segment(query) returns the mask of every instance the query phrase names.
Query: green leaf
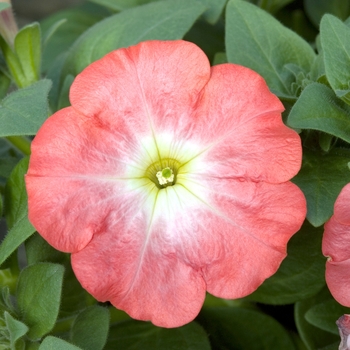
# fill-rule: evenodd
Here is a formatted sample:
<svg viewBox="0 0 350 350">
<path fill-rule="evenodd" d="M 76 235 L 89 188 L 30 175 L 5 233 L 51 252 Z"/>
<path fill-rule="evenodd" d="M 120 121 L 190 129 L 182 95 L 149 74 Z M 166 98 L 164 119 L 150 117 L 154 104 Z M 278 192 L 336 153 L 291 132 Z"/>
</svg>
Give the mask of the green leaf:
<svg viewBox="0 0 350 350">
<path fill-rule="evenodd" d="M 329 345 L 325 347 L 319 348 L 319 350 L 339 350 L 339 339 L 338 341 Z"/>
<path fill-rule="evenodd" d="M 62 109 L 62 108 L 70 106 L 69 93 L 70 87 L 72 84 L 74 80 L 74 76 L 73 76 L 70 74 L 68 74 L 65 78 L 61 89 L 60 92 L 58 103 L 58 109 Z"/>
<path fill-rule="evenodd" d="M 25 157 L 19 162 L 12 172 L 6 184 L 5 191 L 5 215 L 8 227 L 11 228 L 14 226 L 17 221 L 26 216 L 27 212 L 27 203 L 28 199 L 25 184 L 24 177 L 28 169 L 29 157 Z"/>
<path fill-rule="evenodd" d="M 17 282 L 18 276 L 18 272 L 13 268 L 2 268 L 4 269 L 0 269 L 0 289 L 3 287 L 8 287 L 11 293 L 14 293 L 16 289 Z M 1 305 L 1 301 L 0 303 Z"/>
<path fill-rule="evenodd" d="M 168 329 L 156 327 L 149 323 L 131 320 L 129 321 L 124 321 L 112 326 L 105 349 L 110 350 L 118 349 L 129 350 L 141 349 L 144 350 L 179 350 L 210 350 L 210 345 L 207 337 L 204 331 L 197 323 L 193 322 L 178 328 Z"/>
<path fill-rule="evenodd" d="M 61 26 L 68 21 L 66 18 L 63 18 L 54 23 L 50 26 L 45 34 L 43 39 L 43 43 L 44 47 L 47 45 L 50 40 Z M 61 50 L 63 49 L 61 48 L 60 48 Z"/>
<path fill-rule="evenodd" d="M 5 178 L 10 176 L 11 172 L 16 165 L 18 163 L 19 159 L 14 157 L 3 157 L 5 158 L 0 158 L 0 176 L 5 177 Z"/>
<path fill-rule="evenodd" d="M 324 273 L 325 259 L 321 252 L 321 247 L 323 230 L 316 229 L 306 222 L 305 222 L 300 231 L 293 236 L 288 244 L 288 254 L 277 272 L 263 283 L 256 291 L 245 299 L 249 300 L 253 300 L 261 303 L 278 305 L 289 304 L 308 298 L 318 293 L 325 284 Z"/>
<path fill-rule="evenodd" d="M 28 265 L 37 264 L 35 263 L 42 262 L 63 263 L 65 259 L 66 254 L 59 251 L 55 249 L 46 242 L 40 235 L 36 233 L 29 238 L 25 243 L 26 256 Z"/>
<path fill-rule="evenodd" d="M 49 93 L 49 99 L 50 107 L 53 112 L 58 110 L 58 102 L 60 98 L 61 94 L 62 85 L 61 82 L 61 76 L 64 66 L 66 59 L 68 56 L 69 52 L 67 51 L 63 53 L 52 62 L 50 68 L 47 73 L 47 77 L 52 81 L 52 88 Z"/>
<path fill-rule="evenodd" d="M 139 43 L 140 41 L 156 39 L 161 40 L 168 40 L 181 39 L 194 23 L 199 16 L 204 12 L 205 8 L 200 2 L 193 0 L 189 2 L 186 0 L 168 0 L 148 4 L 127 10 L 103 20 L 92 27 L 81 36 L 74 44 L 67 59 L 65 66 L 65 75 L 70 74 L 75 75 L 84 69 L 89 64 L 115 49 L 132 45 Z"/>
<path fill-rule="evenodd" d="M 226 307 L 219 307 L 215 308 L 203 308 L 198 319 L 209 335 L 213 349 L 238 349 L 251 350 L 272 349 L 295 350 L 293 342 L 288 333 L 276 320 L 269 316 L 258 311 L 243 308 L 235 307 L 230 308 Z"/>
<path fill-rule="evenodd" d="M 263 76 L 271 90 L 279 96 L 287 98 L 293 98 L 294 94 L 291 88 L 292 83 L 296 81 L 295 75 L 286 66 L 292 64 L 300 68 L 300 72 L 308 73 L 316 56 L 310 45 L 295 33 L 284 26 L 269 14 L 262 10 L 256 6 L 244 1 L 238 0 L 230 0 L 226 9 L 226 51 L 229 62 L 240 64 L 248 67 L 254 70 Z"/>
<path fill-rule="evenodd" d="M 322 131 L 342 139 L 347 142 L 350 142 L 350 107 L 344 102 L 336 97 L 333 91 L 325 85 L 317 83 L 312 83 L 305 88 L 297 101 L 292 108 L 288 117 L 287 123 L 290 127 L 300 129 L 310 129 Z"/>
<path fill-rule="evenodd" d="M 224 37 L 225 33 L 224 23 L 225 22 L 221 21 L 214 25 L 212 25 L 205 21 L 201 19 L 196 22 L 185 36 L 183 39 L 194 43 L 198 46 L 203 50 L 211 62 L 214 60 L 215 54 L 219 51 L 224 51 L 225 49 Z"/>
<path fill-rule="evenodd" d="M 337 18 L 331 15 L 326 15 L 322 18 L 320 26 L 321 40 L 324 57 L 325 70 L 327 78 L 336 95 L 341 98 L 350 105 L 350 28 Z"/>
<path fill-rule="evenodd" d="M 26 88 L 21 89 L 12 93 L 0 103 L 0 122 L 1 126 L 0 133 L 0 137 L 19 135 L 35 135 L 36 133 L 48 116 L 48 105 L 47 96 L 51 86 L 51 82 L 48 80 L 42 80 Z"/>
<path fill-rule="evenodd" d="M 343 314 L 350 314 L 350 309 L 343 306 L 338 303 L 332 298 L 316 305 L 312 307 L 306 312 L 305 317 L 308 322 L 316 327 L 337 335 L 339 334 L 339 331 L 336 322 Z"/>
<path fill-rule="evenodd" d="M 319 154 L 305 150 L 303 156 L 303 161 L 301 169 L 297 176 L 293 178 L 293 182 L 301 188 L 307 200 L 307 218 L 312 225 L 318 227 L 327 221 L 333 213 L 334 203 L 341 190 L 346 184 L 350 182 L 350 172 L 348 167 L 348 163 L 350 159 L 350 150 L 333 149 L 329 154 Z"/>
<path fill-rule="evenodd" d="M 64 271 L 63 266 L 57 264 L 47 263 L 39 263 L 27 267 L 23 269 L 19 277 L 17 289 L 17 302 L 21 313 L 22 319 L 29 327 L 28 337 L 34 341 L 41 338 L 53 329 L 58 315 L 60 303 Z"/>
<path fill-rule="evenodd" d="M 207 8 L 203 15 L 206 20 L 210 23 L 213 24 L 217 22 L 219 18 L 222 13 L 227 1 L 228 0 L 200 0 Z"/>
<path fill-rule="evenodd" d="M 225 306 L 236 307 L 250 305 L 250 302 L 246 301 L 246 299 L 225 299 L 217 297 L 214 296 L 208 293 L 206 295 L 205 301 L 203 305 L 205 307 L 220 307 Z"/>
<path fill-rule="evenodd" d="M 85 350 L 102 350 L 106 343 L 109 330 L 109 314 L 108 309 L 100 306 L 91 306 L 80 313 L 76 318 L 72 326 L 71 331 L 71 342 Z"/>
<path fill-rule="evenodd" d="M 1 35 L 0 38 L 0 48 L 3 54 L 8 69 L 10 73 L 11 78 L 13 79 L 18 87 L 23 87 L 23 84 L 25 84 L 26 80 L 20 61 L 16 54 L 11 47 L 5 40 Z"/>
<path fill-rule="evenodd" d="M 14 318 L 6 311 L 4 313 L 7 329 L 10 335 L 10 343 L 12 348 L 15 349 L 15 345 L 17 341 L 27 333 L 29 329 L 25 324 L 19 321 Z"/>
<path fill-rule="evenodd" d="M 158 0 L 88 0 L 90 1 L 100 5 L 108 8 L 111 10 L 119 12 L 119 11 L 123 11 L 127 9 L 135 7 L 153 2 L 160 1 Z"/>
<path fill-rule="evenodd" d="M 57 12 L 46 18 L 40 22 L 43 34 L 46 41 L 43 48 L 42 69 L 45 72 L 52 67 L 54 60 L 62 54 L 69 50 L 71 46 L 78 37 L 89 28 L 106 16 L 110 15 L 107 10 L 105 11 L 92 4 L 82 4 L 84 5 Z"/>
<path fill-rule="evenodd" d="M 7 179 L 10 175 L 12 171 L 22 157 L 22 155 L 11 147 L 11 145 L 6 139 L 2 138 L 0 138 L 0 177 L 6 178 Z"/>
<path fill-rule="evenodd" d="M 40 27 L 38 23 L 34 23 L 29 25 L 28 25 L 21 29 L 16 36 L 14 44 L 15 50 L 16 53 L 22 68 L 22 73 L 25 78 L 25 80 L 21 82 L 21 87 L 29 86 L 40 79 L 41 50 L 41 36 Z"/>
<path fill-rule="evenodd" d="M 222 52 L 219 52 L 215 54 L 213 61 L 213 65 L 215 65 L 227 63 L 227 58 L 226 53 Z"/>
<path fill-rule="evenodd" d="M 11 294 L 10 296 L 10 291 L 8 287 L 6 286 L 4 287 L 0 287 L 0 310 L 4 311 L 5 310 L 15 314 L 16 312 L 12 303 L 13 300 Z"/>
<path fill-rule="evenodd" d="M 40 346 L 40 343 L 38 342 L 31 342 L 26 344 L 27 348 L 26 346 L 25 350 L 39 350 Z"/>
<path fill-rule="evenodd" d="M 28 238 L 35 232 L 35 229 L 28 220 L 26 215 L 19 219 L 16 223 L 10 230 L 5 237 L 5 239 L 1 242 L 0 249 L 0 265 L 8 258 L 9 258 L 12 253 Z"/>
<path fill-rule="evenodd" d="M 74 345 L 67 342 L 66 341 L 53 336 L 47 336 L 40 345 L 39 350 L 82 350 L 82 349 Z"/>
<path fill-rule="evenodd" d="M 318 27 L 322 17 L 326 14 L 332 14 L 344 20 L 350 15 L 350 0 L 304 0 L 304 7 L 307 14 L 310 19 L 315 26 Z"/>
<path fill-rule="evenodd" d="M 6 75 L 2 72 L 0 70 L 0 99 L 3 99 L 6 95 L 11 83 L 11 79 Z"/>
<path fill-rule="evenodd" d="M 110 306 L 109 308 L 110 318 L 110 322 L 114 324 L 121 321 L 130 320 L 131 318 L 128 314 L 121 310 L 114 308 L 116 307 Z"/>
<path fill-rule="evenodd" d="M 321 349 L 325 348 L 330 345 L 336 342 L 340 343 L 339 335 L 335 335 L 331 333 L 325 331 L 313 325 L 306 320 L 305 315 L 312 307 L 322 302 L 331 298 L 330 294 L 326 286 L 314 297 L 295 303 L 295 321 L 298 332 L 303 341 L 309 350 Z"/>
<path fill-rule="evenodd" d="M 51 246 L 38 234 L 33 234 L 25 243 L 26 254 L 28 265 L 35 264 L 39 262 L 49 262 L 63 265 L 65 269 L 64 282 L 62 292 L 59 317 L 62 318 L 71 316 L 84 309 L 88 305 L 92 298 L 82 287 L 75 276 L 71 267 L 69 254 L 58 251 Z"/>
<path fill-rule="evenodd" d="M 5 215 L 7 222 L 7 224 L 10 229 L 0 246 L 0 265 L 31 235 L 35 232 L 34 227 L 30 224 L 28 220 L 27 197 L 24 180 L 24 175 L 27 171 L 29 158 L 25 158 L 20 161 L 11 174 L 10 178 L 9 178 L 5 188 Z"/>
<path fill-rule="evenodd" d="M 324 152 L 329 152 L 331 149 L 336 138 L 330 134 L 322 133 L 319 136 L 319 144 L 321 148 Z"/>
<path fill-rule="evenodd" d="M 294 0 L 262 0 L 258 1 L 258 2 L 262 9 L 272 14 L 274 14 L 284 7 L 288 4 L 294 1 Z"/>
</svg>

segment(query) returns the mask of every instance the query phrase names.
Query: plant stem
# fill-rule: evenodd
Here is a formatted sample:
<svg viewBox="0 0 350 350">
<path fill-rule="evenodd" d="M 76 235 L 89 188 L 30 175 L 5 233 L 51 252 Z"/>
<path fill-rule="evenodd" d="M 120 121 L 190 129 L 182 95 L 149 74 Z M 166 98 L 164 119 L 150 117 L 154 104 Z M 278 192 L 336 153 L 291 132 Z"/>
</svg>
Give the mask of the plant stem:
<svg viewBox="0 0 350 350">
<path fill-rule="evenodd" d="M 31 146 L 31 140 L 24 136 L 9 136 L 5 138 L 16 148 L 25 155 L 30 155 L 31 153 L 30 144 Z"/>
</svg>

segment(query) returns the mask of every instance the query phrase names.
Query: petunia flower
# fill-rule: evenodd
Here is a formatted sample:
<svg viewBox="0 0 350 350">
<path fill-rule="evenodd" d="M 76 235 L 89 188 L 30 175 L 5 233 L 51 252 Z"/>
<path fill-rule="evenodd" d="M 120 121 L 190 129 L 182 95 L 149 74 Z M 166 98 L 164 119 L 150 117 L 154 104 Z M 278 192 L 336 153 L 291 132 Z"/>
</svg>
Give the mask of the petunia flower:
<svg viewBox="0 0 350 350">
<path fill-rule="evenodd" d="M 334 213 L 330 220 L 325 225 L 323 240 L 322 245 L 323 254 L 328 258 L 326 264 L 326 281 L 329 289 L 334 298 L 341 304 L 345 306 L 350 306 L 350 221 L 350 184 L 347 184 L 340 193 L 334 205 Z"/>
<path fill-rule="evenodd" d="M 350 332 L 350 315 L 346 314 L 342 316 L 336 321 L 341 339 L 341 342 L 339 346 L 339 350 L 350 350 L 350 336 L 349 338 Z"/>
<path fill-rule="evenodd" d="M 283 104 L 269 90 L 263 78 L 251 70 L 234 64 L 223 64 L 211 68 L 205 54 L 194 44 L 183 41 L 149 41 L 127 48 L 114 51 L 87 67 L 73 82 L 70 92 L 71 107 L 58 111 L 45 122 L 32 143 L 32 154 L 26 181 L 29 198 L 29 218 L 40 234 L 56 249 L 72 253 L 71 259 L 74 272 L 83 287 L 99 301 L 108 301 L 134 318 L 152 321 L 156 326 L 175 327 L 191 321 L 198 315 L 207 291 L 221 298 L 240 298 L 252 293 L 265 279 L 275 273 L 286 254 L 286 245 L 291 236 L 300 228 L 306 213 L 305 199 L 300 189 L 289 181 L 299 170 L 301 163 L 300 137 L 282 123 Z"/>
</svg>

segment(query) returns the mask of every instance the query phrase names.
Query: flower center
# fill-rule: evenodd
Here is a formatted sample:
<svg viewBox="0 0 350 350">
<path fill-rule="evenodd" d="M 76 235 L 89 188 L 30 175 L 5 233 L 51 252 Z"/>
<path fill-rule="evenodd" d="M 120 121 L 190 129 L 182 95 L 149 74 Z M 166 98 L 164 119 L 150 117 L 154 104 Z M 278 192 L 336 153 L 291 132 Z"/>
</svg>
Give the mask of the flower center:
<svg viewBox="0 0 350 350">
<path fill-rule="evenodd" d="M 177 160 L 170 158 L 164 158 L 160 161 L 158 161 L 149 165 L 145 172 L 145 176 L 149 178 L 160 190 L 168 186 L 171 186 L 175 184 L 178 171 L 181 165 Z"/>
<path fill-rule="evenodd" d="M 156 176 L 158 179 L 160 185 L 165 185 L 174 181 L 174 175 L 172 169 L 171 170 L 168 166 L 161 171 L 156 172 Z"/>
</svg>

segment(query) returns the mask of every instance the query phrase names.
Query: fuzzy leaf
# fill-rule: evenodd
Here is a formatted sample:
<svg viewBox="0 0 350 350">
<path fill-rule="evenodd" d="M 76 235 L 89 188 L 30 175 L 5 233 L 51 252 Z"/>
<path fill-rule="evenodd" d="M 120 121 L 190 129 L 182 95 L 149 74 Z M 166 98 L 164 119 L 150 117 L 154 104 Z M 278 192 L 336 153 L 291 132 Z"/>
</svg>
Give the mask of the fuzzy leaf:
<svg viewBox="0 0 350 350">
<path fill-rule="evenodd" d="M 49 262 L 63 265 L 65 268 L 64 282 L 62 292 L 60 308 L 60 318 L 72 316 L 72 314 L 76 314 L 87 306 L 92 297 L 83 289 L 75 276 L 71 267 L 69 254 L 57 251 L 51 246 L 38 234 L 34 234 L 25 242 L 25 246 L 28 265 L 34 264 L 40 262 Z"/>
<path fill-rule="evenodd" d="M 331 298 L 330 293 L 326 287 L 313 297 L 296 303 L 295 306 L 295 321 L 298 332 L 303 341 L 306 345 L 308 349 L 327 349 L 329 345 L 331 347 L 328 349 L 335 349 L 332 347 L 335 342 L 339 344 L 340 340 L 339 335 L 335 335 L 329 332 L 327 332 L 309 323 L 305 317 L 305 314 L 314 306 L 322 302 Z"/>
<path fill-rule="evenodd" d="M 326 86 L 318 83 L 314 83 L 307 86 L 303 91 L 298 100 L 293 107 L 290 112 L 287 123 L 290 127 L 302 129 L 310 129 L 322 131 L 340 138 L 350 143 L 350 106 L 338 98 L 332 90 Z"/>
<path fill-rule="evenodd" d="M 199 320 L 210 336 L 211 342 L 213 349 L 238 349 L 251 350 L 272 349 L 295 350 L 293 342 L 288 333 L 276 320 L 269 316 L 258 311 L 237 307 L 217 307 L 215 308 L 203 308 L 200 315 Z"/>
<path fill-rule="evenodd" d="M 190 2 L 186 0 L 169 0 L 165 1 L 160 1 L 129 9 L 105 19 L 95 25 L 88 30 L 76 41 L 71 50 L 65 65 L 66 69 L 66 74 L 70 73 L 74 76 L 88 65 L 111 51 L 122 47 L 126 47 L 147 40 L 170 40 L 181 39 L 194 23 L 201 14 L 205 11 L 205 7 L 199 2 L 194 0 Z"/>
<path fill-rule="evenodd" d="M 40 27 L 38 23 L 35 23 L 28 25 L 21 29 L 16 36 L 14 44 L 15 50 L 16 53 L 22 68 L 22 72 L 25 78 L 25 80 L 21 82 L 21 87 L 28 86 L 39 80 L 40 75 L 41 55 L 41 36 Z"/>
<path fill-rule="evenodd" d="M 98 306 L 92 306 L 82 311 L 76 318 L 72 326 L 71 331 L 71 342 L 85 350 L 102 350 L 106 343 L 109 330 L 109 314 L 108 309 Z"/>
<path fill-rule="evenodd" d="M 69 343 L 62 339 L 52 336 L 47 336 L 40 345 L 39 350 L 82 350 L 82 349 L 74 345 Z"/>
<path fill-rule="evenodd" d="M 62 11 L 56 12 L 41 21 L 41 28 L 45 39 L 43 51 L 42 66 L 42 70 L 46 72 L 51 69 L 56 58 L 62 54 L 65 54 L 80 35 L 96 23 L 111 14 L 107 10 L 105 11 L 92 4 L 84 4 L 80 6 L 66 9 Z"/>
<path fill-rule="evenodd" d="M 0 99 L 3 99 L 6 95 L 11 83 L 11 79 L 6 75 L 0 71 Z M 1 70 L 1 65 L 0 68 Z"/>
<path fill-rule="evenodd" d="M 323 230 L 316 229 L 306 222 L 305 222 L 300 231 L 293 236 L 288 244 L 288 254 L 277 272 L 263 283 L 254 293 L 247 297 L 247 299 L 267 304 L 279 305 L 295 303 L 297 301 L 305 299 L 318 293 L 321 288 L 325 285 L 324 272 L 325 259 L 321 252 L 321 243 Z"/>
<path fill-rule="evenodd" d="M 131 320 L 118 323 L 111 327 L 110 333 L 105 350 L 113 350 L 117 348 L 125 350 L 141 349 L 144 350 L 179 350 L 210 350 L 210 345 L 207 337 L 204 331 L 197 323 L 193 322 L 178 328 L 169 329 L 156 327 L 149 323 L 141 322 Z"/>
<path fill-rule="evenodd" d="M 22 319 L 29 327 L 28 337 L 33 340 L 39 339 L 51 331 L 55 324 L 58 315 L 60 303 L 64 269 L 61 265 L 49 263 L 39 263 L 27 267 L 23 269 L 19 277 L 17 289 L 17 298 L 18 306 L 21 312 Z"/>
<path fill-rule="evenodd" d="M 350 151 L 337 149 L 325 155 L 304 151 L 302 167 L 297 176 L 293 178 L 293 182 L 299 186 L 303 192 L 307 200 L 307 218 L 312 225 L 318 227 L 327 221 L 333 213 L 334 203 L 341 190 L 346 184 L 350 182 L 350 173 L 348 165 L 350 157 Z"/>
<path fill-rule="evenodd" d="M 28 220 L 27 215 L 25 215 L 20 219 L 19 219 L 6 235 L 4 240 L 1 242 L 0 249 L 0 265 L 28 238 L 35 232 L 35 229 Z"/>
<path fill-rule="evenodd" d="M 153 2 L 160 1 L 158 0 L 88 0 L 90 1 L 105 7 L 109 8 L 110 10 L 117 11 L 123 11 L 130 8 L 135 7 Z"/>
<path fill-rule="evenodd" d="M 338 303 L 332 298 L 322 302 L 312 307 L 306 312 L 305 317 L 308 322 L 316 327 L 337 335 L 339 334 L 339 331 L 336 322 L 342 314 L 350 314 L 350 309 L 343 306 Z"/>
<path fill-rule="evenodd" d="M 227 0 L 200 0 L 207 8 L 207 9 L 204 14 L 204 17 L 209 23 L 213 24 L 217 22 L 226 4 Z"/>
<path fill-rule="evenodd" d="M 20 161 L 11 174 L 10 178 L 9 178 L 5 188 L 5 215 L 7 224 L 10 229 L 0 246 L 0 265 L 31 235 L 35 232 L 35 230 L 28 220 L 27 197 L 24 181 L 24 174 L 27 172 L 29 158 L 25 158 Z"/>
<path fill-rule="evenodd" d="M 267 0 L 263 1 L 259 1 L 260 6 L 266 11 L 272 14 L 276 13 L 279 10 L 288 4 L 294 1 L 295 0 Z"/>
<path fill-rule="evenodd" d="M 316 27 L 318 27 L 322 17 L 326 14 L 332 14 L 344 20 L 350 15 L 350 0 L 304 0 L 304 5 L 305 11 L 312 22 Z"/>
<path fill-rule="evenodd" d="M 8 331 L 10 335 L 10 342 L 13 349 L 16 349 L 15 345 L 18 339 L 19 339 L 27 333 L 29 329 L 25 324 L 19 321 L 14 318 L 6 311 L 4 313 L 6 325 Z"/>
<path fill-rule="evenodd" d="M 51 82 L 44 79 L 26 88 L 21 89 L 12 93 L 0 102 L 0 122 L 1 126 L 0 133 L 0 137 L 19 135 L 35 135 L 36 133 L 48 116 L 48 105 L 47 96 L 51 86 Z"/>
<path fill-rule="evenodd" d="M 284 26 L 269 14 L 256 6 L 241 0 L 230 0 L 226 9 L 226 45 L 228 61 L 234 63 L 241 64 L 254 70 L 263 76 L 272 91 L 281 97 L 293 97 L 294 95 L 291 89 L 291 85 L 296 79 L 295 75 L 287 69 L 287 65 L 293 64 L 299 68 L 301 72 L 309 72 L 312 64 L 316 56 L 310 45 L 294 32 Z"/>
<path fill-rule="evenodd" d="M 24 176 L 27 172 L 29 161 L 29 156 L 21 160 L 16 166 L 12 172 L 6 184 L 5 191 L 5 215 L 8 228 L 12 228 L 15 224 L 18 221 L 22 218 L 27 215 L 27 202 L 28 198 L 25 186 Z"/>
<path fill-rule="evenodd" d="M 321 40 L 324 57 L 325 70 L 327 78 L 330 84 L 337 96 L 349 104 L 350 104 L 350 28 L 337 18 L 331 15 L 325 15 L 321 21 L 320 28 Z"/>
</svg>

